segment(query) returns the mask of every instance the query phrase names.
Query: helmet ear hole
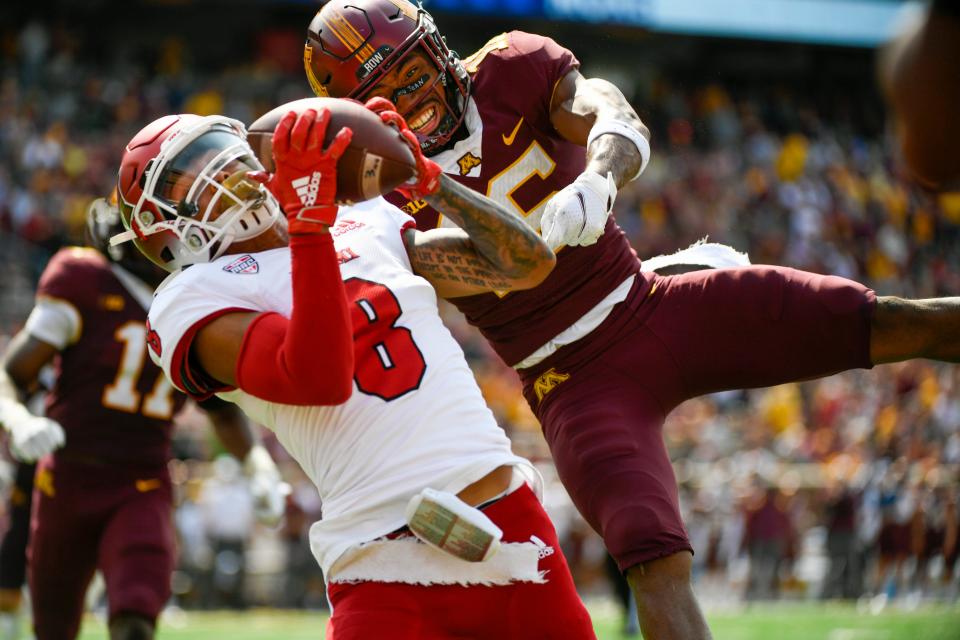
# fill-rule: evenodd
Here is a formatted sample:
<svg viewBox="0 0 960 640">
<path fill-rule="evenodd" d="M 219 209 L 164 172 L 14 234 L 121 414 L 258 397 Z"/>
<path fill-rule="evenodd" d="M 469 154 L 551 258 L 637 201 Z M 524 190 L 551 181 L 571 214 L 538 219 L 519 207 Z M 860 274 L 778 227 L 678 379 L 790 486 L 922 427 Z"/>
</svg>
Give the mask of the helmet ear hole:
<svg viewBox="0 0 960 640">
<path fill-rule="evenodd" d="M 159 255 L 160 259 L 165 263 L 169 263 L 173 261 L 175 256 L 169 247 L 164 247 L 161 251 Z"/>
</svg>

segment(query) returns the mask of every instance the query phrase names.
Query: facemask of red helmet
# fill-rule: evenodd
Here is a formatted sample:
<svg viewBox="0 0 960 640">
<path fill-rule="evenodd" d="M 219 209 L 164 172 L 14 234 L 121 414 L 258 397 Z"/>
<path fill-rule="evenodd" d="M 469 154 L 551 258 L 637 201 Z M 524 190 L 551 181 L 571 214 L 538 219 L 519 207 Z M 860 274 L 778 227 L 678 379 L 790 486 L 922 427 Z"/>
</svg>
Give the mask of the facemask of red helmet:
<svg viewBox="0 0 960 640">
<path fill-rule="evenodd" d="M 190 264 L 210 261 L 222 255 L 233 242 L 251 239 L 271 227 L 281 214 L 279 207 L 264 187 L 246 178 L 247 172 L 264 170 L 246 141 L 246 130 L 240 122 L 220 116 L 196 117 L 174 131 L 160 145 L 159 152 L 146 162 L 139 179 L 124 190 L 123 179 L 128 157 L 136 153 L 129 148 L 121 164 L 120 206 L 122 219 L 127 231 L 112 238 L 111 245 L 132 240 L 145 255 L 171 272 Z"/>
<path fill-rule="evenodd" d="M 305 70 L 314 93 L 319 96 L 347 97 L 365 101 L 374 95 L 381 95 L 395 103 L 405 95 L 417 93 L 417 100 L 403 107 L 403 116 L 409 121 L 425 154 L 437 153 L 454 136 L 464 119 L 469 91 L 469 77 L 455 52 L 449 50 L 428 12 L 405 0 L 331 0 L 320 9 L 309 26 L 304 53 Z M 432 68 L 430 73 L 417 73 L 387 95 L 377 92 L 377 85 L 414 54 L 419 54 Z M 444 110 L 439 122 L 426 133 L 417 133 L 416 118 L 423 102 L 438 95 Z"/>
</svg>

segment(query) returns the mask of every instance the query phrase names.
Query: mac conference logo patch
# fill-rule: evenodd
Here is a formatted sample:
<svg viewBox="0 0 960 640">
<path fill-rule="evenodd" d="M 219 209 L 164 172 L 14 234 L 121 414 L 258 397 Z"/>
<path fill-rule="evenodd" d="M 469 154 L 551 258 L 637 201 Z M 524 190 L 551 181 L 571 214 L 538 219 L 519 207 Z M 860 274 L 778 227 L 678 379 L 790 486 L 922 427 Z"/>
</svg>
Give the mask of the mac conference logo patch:
<svg viewBox="0 0 960 640">
<path fill-rule="evenodd" d="M 223 271 L 236 274 L 257 274 L 259 271 L 259 264 L 251 255 L 244 255 L 223 267 Z"/>
</svg>

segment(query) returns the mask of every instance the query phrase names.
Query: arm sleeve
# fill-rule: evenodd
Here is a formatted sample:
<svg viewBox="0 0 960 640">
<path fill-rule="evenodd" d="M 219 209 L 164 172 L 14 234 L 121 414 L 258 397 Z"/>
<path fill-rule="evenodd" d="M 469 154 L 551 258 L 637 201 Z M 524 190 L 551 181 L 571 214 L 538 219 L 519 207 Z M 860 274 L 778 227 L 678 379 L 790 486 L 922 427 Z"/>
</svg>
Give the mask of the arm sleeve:
<svg viewBox="0 0 960 640">
<path fill-rule="evenodd" d="M 105 260 L 93 250 L 78 248 L 68 248 L 58 251 L 48 262 L 38 282 L 35 306 L 27 320 L 26 329 L 30 335 L 47 343 L 62 351 L 79 340 L 83 327 L 83 318 L 96 304 L 102 294 L 99 288 Z"/>
<path fill-rule="evenodd" d="M 342 280 L 332 238 L 329 234 L 292 236 L 290 241 L 293 308 L 289 319 L 277 313 L 264 313 L 255 318 L 246 330 L 236 367 L 236 380 L 243 391 L 267 401 L 295 405 L 334 405 L 344 403 L 352 393 L 354 364 L 352 329 Z"/>
<path fill-rule="evenodd" d="M 25 327 L 28 333 L 32 336 L 55 347 L 61 351 L 78 341 L 80 336 L 82 325 L 80 313 L 71 303 L 56 298 L 38 297 L 37 301 L 26 322 Z"/>
<path fill-rule="evenodd" d="M 290 244 L 292 290 L 292 310 L 289 318 L 274 311 L 258 292 L 273 285 L 268 280 L 281 274 L 261 272 L 258 277 L 269 279 L 255 286 L 241 287 L 240 281 L 227 279 L 219 265 L 196 265 L 180 274 L 157 292 L 149 313 L 148 340 L 150 354 L 176 386 L 198 401 L 235 389 L 209 376 L 195 360 L 191 349 L 194 338 L 203 327 L 222 315 L 239 312 L 259 312 L 244 333 L 235 368 L 235 379 L 240 390 L 268 402 L 298 405 L 341 404 L 351 395 L 354 366 L 352 328 L 332 237 L 328 234 L 314 236 L 292 236 Z"/>
</svg>

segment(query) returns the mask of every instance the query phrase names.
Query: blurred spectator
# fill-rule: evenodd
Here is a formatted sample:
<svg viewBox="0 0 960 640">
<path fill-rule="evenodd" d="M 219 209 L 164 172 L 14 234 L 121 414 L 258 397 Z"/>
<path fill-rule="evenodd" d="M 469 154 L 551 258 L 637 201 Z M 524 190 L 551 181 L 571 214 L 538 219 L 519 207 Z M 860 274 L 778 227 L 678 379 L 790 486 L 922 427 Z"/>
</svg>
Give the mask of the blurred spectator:
<svg viewBox="0 0 960 640">
<path fill-rule="evenodd" d="M 253 503 L 247 483 L 242 475 L 239 463 L 232 456 L 221 455 L 214 461 L 214 474 L 203 486 L 200 501 L 207 536 L 212 549 L 212 588 L 211 607 L 216 608 L 227 607 L 237 609 L 246 609 L 245 583 L 246 579 L 246 546 L 254 525 Z"/>
<path fill-rule="evenodd" d="M 308 537 L 310 525 L 321 518 L 321 506 L 319 497 L 314 486 L 300 469 L 296 468 L 286 475 L 291 478 L 292 493 L 288 496 L 286 516 L 281 532 L 286 554 L 284 571 L 283 606 L 294 608 L 318 608 L 327 606 L 323 576 L 312 554 Z"/>
<path fill-rule="evenodd" d="M 781 570 L 786 560 L 794 558 L 794 528 L 786 507 L 786 499 L 776 487 L 768 486 L 747 509 L 743 545 L 749 556 L 750 562 L 750 571 L 746 594 L 747 601 L 778 599 L 780 592 Z"/>
<path fill-rule="evenodd" d="M 827 553 L 829 557 L 829 567 L 821 594 L 822 599 L 842 598 L 847 599 L 856 599 L 861 593 L 861 575 L 859 546 L 857 542 L 856 524 L 857 510 L 856 497 L 850 487 L 843 483 L 838 483 L 828 489 L 826 497 L 825 511 L 827 535 L 826 542 Z"/>
</svg>

